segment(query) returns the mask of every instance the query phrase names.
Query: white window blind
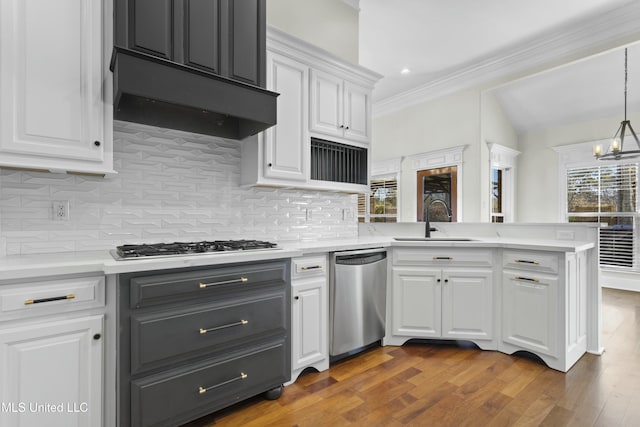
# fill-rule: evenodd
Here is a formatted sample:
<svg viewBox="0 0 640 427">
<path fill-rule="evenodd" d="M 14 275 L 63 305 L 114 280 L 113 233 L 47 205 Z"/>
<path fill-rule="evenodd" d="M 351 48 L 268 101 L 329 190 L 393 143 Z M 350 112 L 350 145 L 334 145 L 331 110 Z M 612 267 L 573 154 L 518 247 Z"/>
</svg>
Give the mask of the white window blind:
<svg viewBox="0 0 640 427">
<path fill-rule="evenodd" d="M 358 197 L 358 215 L 360 220 L 366 222 L 397 222 L 397 179 L 393 178 L 383 178 L 381 179 L 372 179 L 370 186 L 370 193 L 366 195 L 360 194 Z"/>
<path fill-rule="evenodd" d="M 617 164 L 569 169 L 567 173 L 567 218 L 569 222 L 599 222 L 608 224 L 600 230 L 600 266 L 639 269 L 638 221 L 639 217 L 637 202 L 638 189 L 637 185 L 639 167 L 637 162 L 629 164 Z"/>
</svg>

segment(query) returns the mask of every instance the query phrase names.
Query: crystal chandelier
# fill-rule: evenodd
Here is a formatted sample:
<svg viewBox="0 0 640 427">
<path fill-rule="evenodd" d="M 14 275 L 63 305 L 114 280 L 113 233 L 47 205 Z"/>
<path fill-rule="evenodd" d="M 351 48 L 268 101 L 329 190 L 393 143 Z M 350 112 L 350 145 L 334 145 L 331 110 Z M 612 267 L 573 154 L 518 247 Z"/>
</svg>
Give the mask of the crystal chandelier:
<svg viewBox="0 0 640 427">
<path fill-rule="evenodd" d="M 622 121 L 613 138 L 607 152 L 603 153 L 603 148 L 601 144 L 595 145 L 593 148 L 593 154 L 596 159 L 601 160 L 619 160 L 640 157 L 640 142 L 630 122 L 627 118 L 627 50 L 625 47 L 625 59 L 624 112 L 624 120 Z M 624 148 L 625 136 L 629 136 L 629 132 L 633 137 L 639 149 L 625 151 Z"/>
</svg>

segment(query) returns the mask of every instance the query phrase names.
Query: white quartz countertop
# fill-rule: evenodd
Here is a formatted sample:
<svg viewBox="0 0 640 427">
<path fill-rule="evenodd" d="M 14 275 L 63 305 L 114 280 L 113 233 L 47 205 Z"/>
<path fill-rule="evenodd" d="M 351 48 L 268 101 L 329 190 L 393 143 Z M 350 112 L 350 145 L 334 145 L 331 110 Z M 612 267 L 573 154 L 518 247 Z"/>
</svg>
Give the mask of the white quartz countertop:
<svg viewBox="0 0 640 427">
<path fill-rule="evenodd" d="M 569 240 L 557 240 L 535 239 L 528 238 L 524 239 L 518 238 L 491 238 L 477 237 L 467 241 L 451 240 L 443 240 L 437 239 L 421 241 L 396 241 L 392 239 L 391 246 L 430 247 L 472 247 L 495 248 L 504 248 L 530 250 L 537 250 L 567 252 L 578 252 L 590 249 L 594 247 L 593 242 L 585 242 Z"/>
<path fill-rule="evenodd" d="M 199 255 L 117 261 L 106 251 L 97 251 L 77 253 L 71 252 L 0 257 L 0 283 L 46 276 L 91 273 L 116 274 L 129 272 L 246 262 L 295 257 L 309 254 L 383 247 L 457 247 L 502 248 L 567 252 L 580 252 L 594 247 L 594 243 L 569 240 L 539 240 L 528 238 L 491 238 L 475 237 L 469 241 L 451 241 L 441 240 L 419 241 L 397 241 L 391 236 L 375 236 L 354 238 L 310 241 L 282 242 L 278 250 L 228 252 Z"/>
<path fill-rule="evenodd" d="M 276 250 L 225 252 L 220 252 L 209 254 L 116 261 L 108 251 L 96 251 L 79 253 L 71 252 L 17 256 L 0 257 L 0 283 L 7 281 L 47 276 L 72 274 L 93 273 L 116 274 L 129 272 L 224 264 L 267 260 L 300 256 L 302 252 L 298 249 L 281 248 Z"/>
</svg>

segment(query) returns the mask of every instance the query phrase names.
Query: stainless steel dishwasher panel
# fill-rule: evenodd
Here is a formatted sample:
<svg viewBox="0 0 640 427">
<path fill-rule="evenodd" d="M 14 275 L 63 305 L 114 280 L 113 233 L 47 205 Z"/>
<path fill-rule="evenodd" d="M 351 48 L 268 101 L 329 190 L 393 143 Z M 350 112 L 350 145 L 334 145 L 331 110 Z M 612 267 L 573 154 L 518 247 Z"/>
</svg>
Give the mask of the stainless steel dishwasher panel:
<svg viewBox="0 0 640 427">
<path fill-rule="evenodd" d="M 338 252 L 332 254 L 332 275 L 330 283 L 330 316 L 331 320 L 330 343 L 330 356 L 341 355 L 371 344 L 383 338 L 385 331 L 386 281 L 386 269 L 387 265 L 386 250 L 382 249 Z"/>
</svg>

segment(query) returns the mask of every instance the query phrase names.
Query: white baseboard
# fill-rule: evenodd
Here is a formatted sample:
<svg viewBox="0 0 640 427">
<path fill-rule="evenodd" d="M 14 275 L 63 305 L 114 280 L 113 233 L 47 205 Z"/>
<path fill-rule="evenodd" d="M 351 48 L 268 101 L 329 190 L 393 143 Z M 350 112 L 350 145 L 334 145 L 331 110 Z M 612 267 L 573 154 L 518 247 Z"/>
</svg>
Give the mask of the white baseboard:
<svg viewBox="0 0 640 427">
<path fill-rule="evenodd" d="M 640 292 L 640 274 L 638 273 L 612 271 L 602 270 L 601 273 L 601 287 L 631 291 Z"/>
</svg>

